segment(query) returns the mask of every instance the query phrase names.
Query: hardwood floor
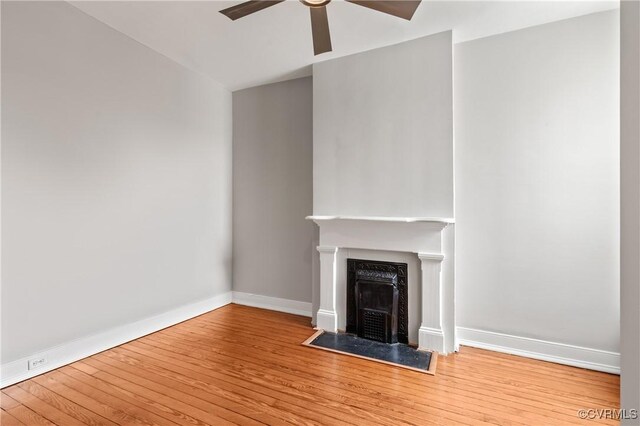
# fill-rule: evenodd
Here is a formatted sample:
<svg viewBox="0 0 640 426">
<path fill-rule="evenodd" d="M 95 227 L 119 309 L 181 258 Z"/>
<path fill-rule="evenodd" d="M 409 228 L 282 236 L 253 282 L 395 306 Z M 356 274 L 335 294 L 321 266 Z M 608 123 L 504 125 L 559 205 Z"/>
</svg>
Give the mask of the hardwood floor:
<svg viewBox="0 0 640 426">
<path fill-rule="evenodd" d="M 510 424 L 514 425 L 619 424 L 613 420 L 580 420 L 577 415 L 579 409 L 619 408 L 619 377 L 611 375 L 465 347 L 458 354 L 439 358 L 436 377 L 356 358 L 301 346 L 301 342 L 313 333 L 308 318 L 235 305 L 228 306 L 2 390 L 0 424 L 4 425 L 104 425 L 127 424 L 165 425 L 350 424 L 372 425 L 377 424 L 451 425 Z"/>
</svg>

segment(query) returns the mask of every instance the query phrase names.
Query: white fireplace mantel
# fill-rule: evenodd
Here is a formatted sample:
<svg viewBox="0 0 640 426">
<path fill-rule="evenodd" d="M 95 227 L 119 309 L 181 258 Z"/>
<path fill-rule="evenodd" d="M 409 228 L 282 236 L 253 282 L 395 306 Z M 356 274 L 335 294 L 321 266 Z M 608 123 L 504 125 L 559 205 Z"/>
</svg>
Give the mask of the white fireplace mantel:
<svg viewBox="0 0 640 426">
<path fill-rule="evenodd" d="M 337 269 L 347 265 L 337 265 L 338 251 L 342 249 L 359 249 L 392 251 L 414 253 L 419 258 L 421 266 L 421 321 L 418 333 L 418 344 L 421 349 L 433 350 L 445 354 L 455 351 L 454 274 L 454 220 L 446 218 L 325 216 L 309 216 L 319 227 L 319 243 L 317 249 L 320 255 L 320 269 L 319 291 L 313 293 L 320 298 L 313 303 L 318 307 L 316 318 L 317 328 L 333 332 L 338 331 L 338 316 L 347 314 L 336 310 L 337 282 Z"/>
<path fill-rule="evenodd" d="M 436 222 L 440 223 L 453 224 L 455 221 L 451 218 L 425 217 L 396 217 L 374 216 L 338 216 L 318 215 L 306 216 L 306 220 L 312 220 L 316 222 L 320 221 L 335 220 L 350 220 L 371 221 L 394 222 L 406 223 L 421 222 Z"/>
</svg>

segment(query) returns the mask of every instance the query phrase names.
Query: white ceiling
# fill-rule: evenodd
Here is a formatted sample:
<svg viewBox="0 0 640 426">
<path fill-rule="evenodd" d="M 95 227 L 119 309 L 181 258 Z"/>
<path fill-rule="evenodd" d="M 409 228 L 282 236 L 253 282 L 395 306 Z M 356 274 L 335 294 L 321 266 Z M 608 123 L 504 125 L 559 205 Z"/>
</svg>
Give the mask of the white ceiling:
<svg viewBox="0 0 640 426">
<path fill-rule="evenodd" d="M 233 22 L 217 11 L 242 1 L 91 1 L 71 2 L 74 6 L 123 33 L 185 66 L 208 76 L 232 90 L 303 76 L 310 75 L 312 63 L 376 48 L 451 29 L 456 43 L 563 19 L 619 7 L 618 1 L 443 1 L 423 0 L 412 20 L 408 21 L 339 0 L 332 1 L 327 7 L 333 47 L 333 52 L 313 57 L 309 10 L 297 0 L 290 0 Z"/>
</svg>

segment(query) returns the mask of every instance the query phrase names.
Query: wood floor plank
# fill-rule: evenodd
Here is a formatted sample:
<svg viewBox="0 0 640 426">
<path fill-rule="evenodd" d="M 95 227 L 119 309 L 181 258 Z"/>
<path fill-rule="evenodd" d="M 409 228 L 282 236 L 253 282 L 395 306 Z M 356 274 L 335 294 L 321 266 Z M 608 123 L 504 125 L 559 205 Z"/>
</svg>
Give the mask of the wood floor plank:
<svg viewBox="0 0 640 426">
<path fill-rule="evenodd" d="M 111 367 L 104 353 L 84 360 L 82 362 L 99 368 L 102 373 L 129 381 L 146 388 L 151 389 L 168 396 L 177 402 L 189 405 L 215 416 L 219 417 L 236 424 L 245 424 L 251 426 L 264 424 L 252 418 L 261 416 L 261 411 L 253 409 L 239 409 L 240 413 L 227 408 L 224 400 L 201 391 L 197 388 L 164 378 L 164 376 L 158 375 L 149 370 L 138 368 L 134 365 L 120 364 L 118 368 Z M 234 404 L 229 404 L 230 408 L 234 408 Z M 102 374 L 99 378 L 108 377 Z"/>
<path fill-rule="evenodd" d="M 26 407 L 55 424 L 62 424 L 72 426 L 82 426 L 84 423 L 42 400 L 28 392 L 19 386 L 14 386 L 7 390 L 7 394 Z"/>
<path fill-rule="evenodd" d="M 86 425 L 99 426 L 115 426 L 115 423 L 79 405 L 74 403 L 66 398 L 40 385 L 33 380 L 29 380 L 18 384 L 21 388 L 49 404 L 68 414 Z"/>
<path fill-rule="evenodd" d="M 6 411 L 17 406 L 22 405 L 5 393 L 8 388 L 4 388 L 0 394 L 0 408 L 1 408 Z"/>
<path fill-rule="evenodd" d="M 3 409 L 0 409 L 0 425 L 7 426 L 21 426 L 25 424 L 16 418 L 7 412 Z"/>
<path fill-rule="evenodd" d="M 127 392 L 132 395 L 145 395 L 145 397 L 163 404 L 166 407 L 174 407 L 186 416 L 187 424 L 233 425 L 239 423 L 247 423 L 250 419 L 214 405 L 214 410 L 203 410 L 194 405 L 186 403 L 174 397 L 174 390 L 170 388 L 161 389 L 161 386 L 152 385 L 153 389 L 147 388 L 139 384 L 140 378 L 125 372 L 122 374 L 126 379 L 109 373 L 115 369 L 108 365 L 95 360 L 90 360 L 101 366 L 101 369 L 96 372 L 94 376 L 98 379 L 113 386 Z M 82 371 L 89 369 L 98 370 L 86 363 L 81 361 L 70 367 Z M 192 403 L 193 399 L 187 399 Z M 165 393 L 156 391 L 161 390 Z"/>
<path fill-rule="evenodd" d="M 134 406 L 155 414 L 172 422 L 182 425 L 192 425 L 203 426 L 213 424 L 226 425 L 226 426 L 234 424 L 214 415 L 207 416 L 209 421 L 205 421 L 201 418 L 197 418 L 190 415 L 178 408 L 174 401 L 164 404 L 167 400 L 147 389 L 140 387 L 136 388 L 136 392 L 132 392 L 127 389 L 126 383 L 119 383 L 114 385 L 95 376 L 88 375 L 77 368 L 69 366 L 59 370 L 64 374 L 97 389 L 114 396 L 124 401 L 130 406 Z"/>
<path fill-rule="evenodd" d="M 152 420 L 148 420 L 144 414 L 132 409 L 124 403 L 90 387 L 79 384 L 63 375 L 55 371 L 33 378 L 37 383 L 54 392 L 63 395 L 67 398 L 75 403 L 108 419 L 118 424 L 144 424 L 149 425 L 162 424 L 166 424 L 171 422 L 162 422 L 158 423 Z"/>
<path fill-rule="evenodd" d="M 308 318 L 232 304 L 5 389 L 0 394 L 0 420 L 3 425 L 125 425 L 136 424 L 159 425 L 332 425 L 352 424 L 357 425 L 521 425 L 618 424 L 612 419 L 580 420 L 577 414 L 579 409 L 619 409 L 619 376 L 466 347 L 457 354 L 439 358 L 436 376 L 430 376 L 391 366 L 302 346 L 301 342 L 313 333 Z"/>
<path fill-rule="evenodd" d="M 10 415 L 26 425 L 32 426 L 33 425 L 37 425 L 50 426 L 55 424 L 26 407 L 22 405 L 19 405 L 15 407 L 8 410 L 7 411 Z"/>
</svg>

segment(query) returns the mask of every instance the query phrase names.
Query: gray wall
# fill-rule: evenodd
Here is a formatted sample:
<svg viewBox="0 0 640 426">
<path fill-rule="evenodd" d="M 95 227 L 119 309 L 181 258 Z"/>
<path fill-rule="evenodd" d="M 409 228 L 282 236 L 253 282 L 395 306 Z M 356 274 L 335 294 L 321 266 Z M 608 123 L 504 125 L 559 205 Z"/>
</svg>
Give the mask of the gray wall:
<svg viewBox="0 0 640 426">
<path fill-rule="evenodd" d="M 640 171 L 640 126 L 638 118 L 640 114 L 640 1 L 621 1 L 621 261 L 621 408 L 640 410 Z M 637 420 L 630 419 L 624 424 L 635 425 Z"/>
<path fill-rule="evenodd" d="M 312 213 L 312 80 L 309 77 L 233 92 L 233 287 L 235 291 L 307 302 L 311 302 L 312 255 L 316 254 L 312 242 L 316 231 L 313 222 L 304 219 Z"/>
<path fill-rule="evenodd" d="M 2 363 L 6 363 L 56 345 L 119 326 L 231 290 L 231 93 L 147 48 L 63 2 L 2 2 Z"/>
<path fill-rule="evenodd" d="M 323 215 L 453 217 L 452 40 L 449 31 L 391 46 L 314 64 L 313 68 L 314 94 L 313 98 L 314 176 L 313 184 L 314 214 Z"/>
<path fill-rule="evenodd" d="M 455 45 L 456 221 L 456 281 L 458 326 L 617 352 L 619 348 L 619 122 L 618 11 L 611 11 L 576 18 Z"/>
</svg>

